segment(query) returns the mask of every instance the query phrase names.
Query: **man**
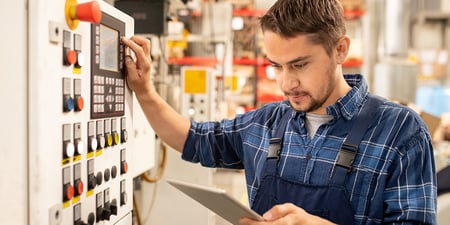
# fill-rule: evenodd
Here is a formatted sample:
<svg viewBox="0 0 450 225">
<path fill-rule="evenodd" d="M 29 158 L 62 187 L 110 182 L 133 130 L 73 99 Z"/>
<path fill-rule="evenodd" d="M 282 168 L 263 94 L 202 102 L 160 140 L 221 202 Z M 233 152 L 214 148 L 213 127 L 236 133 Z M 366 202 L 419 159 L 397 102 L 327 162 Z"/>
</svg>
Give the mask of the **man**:
<svg viewBox="0 0 450 225">
<path fill-rule="evenodd" d="M 275 69 L 277 83 L 289 101 L 271 103 L 230 120 L 223 120 L 219 122 L 198 123 L 182 117 L 160 98 L 150 84 L 150 43 L 136 36 L 122 41 L 136 53 L 136 63 L 127 57 L 126 62 L 128 86 L 134 91 L 149 122 L 159 136 L 168 144 L 181 152 L 183 159 L 210 167 L 244 168 L 251 208 L 264 215 L 265 221 L 260 223 L 243 217 L 240 222 L 245 225 L 285 224 L 436 224 L 436 182 L 431 140 L 425 125 L 417 114 L 405 107 L 369 94 L 367 85 L 362 75 L 342 75 L 342 65 L 348 53 L 350 38 L 346 36 L 342 8 L 338 0 L 278 0 L 261 19 L 261 25 L 267 58 Z"/>
</svg>

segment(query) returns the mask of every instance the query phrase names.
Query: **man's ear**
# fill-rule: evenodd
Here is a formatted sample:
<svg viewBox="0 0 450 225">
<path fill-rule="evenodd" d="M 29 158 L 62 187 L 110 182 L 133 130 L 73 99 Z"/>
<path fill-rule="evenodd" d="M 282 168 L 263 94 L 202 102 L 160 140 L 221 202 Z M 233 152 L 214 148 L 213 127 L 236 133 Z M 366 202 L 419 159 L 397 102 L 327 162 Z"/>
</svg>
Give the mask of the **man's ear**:
<svg viewBox="0 0 450 225">
<path fill-rule="evenodd" d="M 339 40 L 336 46 L 337 54 L 336 58 L 338 64 L 343 64 L 348 54 L 350 45 L 350 40 L 349 36 L 345 35 L 339 39 Z"/>
</svg>

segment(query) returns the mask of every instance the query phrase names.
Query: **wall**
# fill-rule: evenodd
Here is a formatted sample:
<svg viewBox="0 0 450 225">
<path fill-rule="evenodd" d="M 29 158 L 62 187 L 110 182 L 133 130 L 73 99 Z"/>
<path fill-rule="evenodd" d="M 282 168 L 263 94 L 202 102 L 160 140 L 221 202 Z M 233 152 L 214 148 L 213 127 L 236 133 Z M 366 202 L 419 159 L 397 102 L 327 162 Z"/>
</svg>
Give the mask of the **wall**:
<svg viewBox="0 0 450 225">
<path fill-rule="evenodd" d="M 27 179 L 27 139 L 27 65 L 27 19 L 26 0 L 8 1 L 7 6 L 0 7 L 0 22 L 3 35 L 0 44 L 0 60 L 2 67 L 0 79 L 1 84 L 0 93 L 2 105 L 0 114 L 2 119 L 2 131 L 0 131 L 0 149 L 2 153 L 0 160 L 2 167 L 0 174 L 0 198 L 3 206 L 0 212 L 0 220 L 2 224 L 27 224 L 28 209 Z M 11 93 L 19 93 L 16 95 L 11 95 Z"/>
</svg>

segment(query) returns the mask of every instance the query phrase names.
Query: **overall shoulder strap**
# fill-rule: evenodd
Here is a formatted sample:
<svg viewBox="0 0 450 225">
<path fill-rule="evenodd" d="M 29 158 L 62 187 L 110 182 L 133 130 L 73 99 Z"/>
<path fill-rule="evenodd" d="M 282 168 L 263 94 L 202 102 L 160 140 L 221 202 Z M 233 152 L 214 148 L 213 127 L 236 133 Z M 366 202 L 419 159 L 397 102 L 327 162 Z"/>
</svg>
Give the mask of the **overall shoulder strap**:
<svg viewBox="0 0 450 225">
<path fill-rule="evenodd" d="M 270 139 L 267 159 L 270 159 L 274 158 L 279 159 L 281 153 L 282 145 L 282 141 L 288 122 L 289 119 L 291 115 L 291 110 L 288 110 L 288 111 L 284 113 L 276 130 L 275 129 L 275 134 L 273 138 Z"/>
<path fill-rule="evenodd" d="M 358 149 L 360 143 L 369 126 L 373 121 L 374 118 L 377 111 L 378 106 L 382 104 L 383 100 L 379 97 L 369 95 L 368 100 L 366 101 L 357 117 L 351 120 L 352 126 L 348 135 L 346 139 L 342 145 L 339 151 L 337 158 L 333 176 L 334 183 L 343 183 L 346 173 L 352 171 L 352 165 Z"/>
</svg>

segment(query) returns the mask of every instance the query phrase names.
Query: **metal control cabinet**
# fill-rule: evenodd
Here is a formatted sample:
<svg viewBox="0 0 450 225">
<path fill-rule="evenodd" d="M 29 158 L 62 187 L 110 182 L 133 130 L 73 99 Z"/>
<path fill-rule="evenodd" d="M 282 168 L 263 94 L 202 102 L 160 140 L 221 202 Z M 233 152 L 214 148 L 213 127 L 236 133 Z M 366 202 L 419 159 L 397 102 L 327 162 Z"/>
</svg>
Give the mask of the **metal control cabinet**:
<svg viewBox="0 0 450 225">
<path fill-rule="evenodd" d="M 143 116 L 131 91 L 127 88 L 123 64 L 125 48 L 120 41 L 121 36 L 131 37 L 134 33 L 134 19 L 103 1 L 51 0 L 17 1 L 22 12 L 13 15 L 24 22 L 16 25 L 19 35 L 26 35 L 26 46 L 20 45 L 20 49 L 25 49 L 17 69 L 17 82 L 25 80 L 26 85 L 21 85 L 9 92 L 1 94 L 18 100 L 21 107 L 12 106 L 3 108 L 3 115 L 13 115 L 12 111 L 18 109 L 27 111 L 17 113 L 19 123 L 14 121 L 6 124 L 15 124 L 25 132 L 13 132 L 22 136 L 12 139 L 7 145 L 8 150 L 14 145 L 17 152 L 12 159 L 20 158 L 15 162 L 7 163 L 21 177 L 25 176 L 26 181 L 10 189 L 15 184 L 7 185 L 10 195 L 1 195 L 7 198 L 6 202 L 12 202 L 6 212 L 12 212 L 11 216 L 2 216 L 2 221 L 11 224 L 22 224 L 39 225 L 132 224 L 133 197 L 133 178 L 154 165 L 154 133 Z M 2 59 L 6 57 L 5 53 L 15 51 L 14 43 L 10 43 L 2 54 Z M 14 30 L 9 30 L 10 34 L 15 35 Z M 9 116 L 12 121 L 17 119 Z"/>
</svg>

